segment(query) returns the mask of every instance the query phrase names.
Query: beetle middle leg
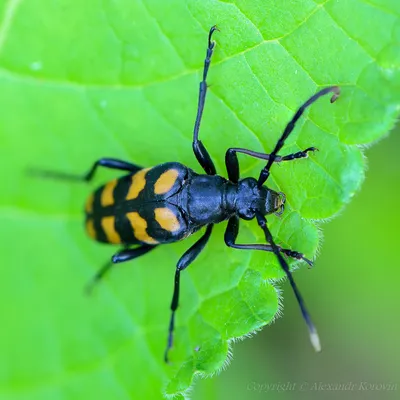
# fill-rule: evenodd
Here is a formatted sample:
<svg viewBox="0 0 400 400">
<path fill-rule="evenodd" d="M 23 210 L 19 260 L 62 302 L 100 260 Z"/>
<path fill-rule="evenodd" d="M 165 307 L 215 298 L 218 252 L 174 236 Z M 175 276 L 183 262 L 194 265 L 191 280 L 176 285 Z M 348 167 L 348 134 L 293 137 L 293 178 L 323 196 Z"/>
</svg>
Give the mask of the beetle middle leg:
<svg viewBox="0 0 400 400">
<path fill-rule="evenodd" d="M 204 248 L 207 243 L 212 232 L 213 225 L 211 224 L 207 226 L 206 231 L 203 236 L 188 249 L 183 255 L 180 259 L 177 264 L 175 275 L 173 296 L 171 304 L 171 314 L 169 326 L 168 335 L 167 346 L 165 352 L 164 359 L 168 364 L 168 353 L 171 348 L 173 344 L 173 337 L 175 318 L 175 313 L 178 307 L 179 300 L 180 286 L 180 273 L 192 263 L 197 257 Z"/>
<path fill-rule="evenodd" d="M 140 245 L 142 246 L 132 249 L 124 249 L 114 255 L 111 260 L 106 263 L 94 276 L 87 285 L 85 289 L 85 293 L 90 293 L 93 289 L 93 288 L 104 276 L 116 263 L 119 263 L 132 260 L 139 257 L 144 255 L 158 246 L 152 245 Z"/>
<path fill-rule="evenodd" d="M 216 169 L 211 157 L 206 149 L 200 140 L 198 140 L 199 130 L 203 112 L 207 90 L 207 83 L 206 81 L 208 72 L 215 43 L 212 39 L 213 32 L 217 30 L 217 26 L 213 26 L 209 31 L 208 42 L 208 46 L 204 63 L 203 78 L 200 84 L 199 91 L 199 96 L 197 114 L 194 127 L 193 140 L 192 146 L 195 155 L 198 161 L 204 170 L 208 175 L 216 175 Z"/>
<path fill-rule="evenodd" d="M 225 155 L 225 162 L 229 180 L 232 182 L 237 183 L 240 177 L 239 165 L 238 158 L 236 153 L 241 153 L 246 154 L 252 157 L 265 160 L 269 160 L 271 155 L 269 154 L 256 152 L 254 151 L 242 148 L 228 148 Z M 319 150 L 314 147 L 310 147 L 305 150 L 283 156 L 276 155 L 274 162 L 278 162 L 287 161 L 308 157 L 308 152 Z"/>
</svg>

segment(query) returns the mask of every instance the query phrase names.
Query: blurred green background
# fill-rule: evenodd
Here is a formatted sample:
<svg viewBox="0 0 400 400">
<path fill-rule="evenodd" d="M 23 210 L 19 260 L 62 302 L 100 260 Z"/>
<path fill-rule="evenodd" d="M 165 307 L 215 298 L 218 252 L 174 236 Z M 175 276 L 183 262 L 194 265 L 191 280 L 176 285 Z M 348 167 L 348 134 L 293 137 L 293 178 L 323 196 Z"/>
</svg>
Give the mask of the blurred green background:
<svg viewBox="0 0 400 400">
<path fill-rule="evenodd" d="M 200 381 L 195 390 L 193 399 L 321 399 L 400 399 L 400 298 L 399 293 L 400 265 L 399 261 L 400 197 L 400 161 L 399 157 L 400 141 L 400 125 L 390 135 L 365 152 L 368 159 L 368 168 L 362 189 L 340 215 L 322 226 L 324 237 L 319 256 L 312 270 L 302 269 L 294 274 L 316 323 L 324 350 L 319 354 L 315 354 L 309 345 L 296 302 L 287 283 L 283 284 L 284 294 L 284 316 L 252 338 L 233 345 L 233 359 L 227 371 L 221 373 L 217 378 Z M 342 383 L 345 389 L 328 390 Z M 272 385 L 281 384 L 280 391 Z"/>
</svg>

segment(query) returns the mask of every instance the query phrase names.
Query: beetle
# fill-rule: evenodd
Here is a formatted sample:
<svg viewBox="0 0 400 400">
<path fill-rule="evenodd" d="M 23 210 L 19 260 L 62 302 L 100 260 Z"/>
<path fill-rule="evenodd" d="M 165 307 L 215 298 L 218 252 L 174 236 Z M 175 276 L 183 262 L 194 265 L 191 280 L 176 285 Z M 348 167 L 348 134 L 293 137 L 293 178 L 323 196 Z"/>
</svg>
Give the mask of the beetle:
<svg viewBox="0 0 400 400">
<path fill-rule="evenodd" d="M 209 32 L 202 79 L 200 83 L 197 113 L 194 126 L 192 146 L 195 157 L 205 173 L 199 173 L 178 162 L 167 162 L 151 168 L 144 168 L 132 163 L 111 158 L 98 159 L 84 176 L 72 175 L 58 172 L 42 171 L 42 175 L 58 178 L 90 181 L 99 167 L 125 171 L 127 174 L 100 187 L 87 199 L 85 207 L 86 229 L 89 236 L 99 242 L 122 245 L 121 250 L 114 254 L 111 260 L 99 270 L 87 287 L 88 291 L 108 272 L 112 265 L 138 258 L 150 252 L 162 244 L 172 243 L 184 239 L 205 227 L 205 233 L 181 256 L 176 267 L 166 350 L 163 358 L 168 362 L 168 353 L 173 343 L 175 316 L 179 301 L 181 273 L 197 258 L 208 242 L 215 224 L 228 220 L 224 238 L 225 244 L 231 248 L 245 250 L 260 250 L 274 253 L 287 277 L 296 297 L 308 329 L 311 342 L 316 351 L 320 351 L 320 339 L 283 255 L 304 261 L 311 266 L 312 262 L 300 252 L 282 247 L 275 242 L 268 227 L 266 216 L 272 214 L 280 215 L 284 210 L 286 198 L 284 193 L 272 190 L 264 184 L 269 179 L 271 166 L 275 163 L 307 158 L 309 153 L 318 150 L 314 147 L 283 156 L 278 154 L 304 111 L 321 96 L 332 93 L 331 104 L 337 99 L 340 93 L 339 86 L 330 86 L 320 90 L 299 107 L 270 154 L 265 154 L 242 148 L 228 148 L 225 157 L 228 179 L 218 175 L 210 154 L 199 138 L 199 130 L 204 108 L 207 91 L 207 77 L 215 44 L 211 37 L 218 27 L 213 26 Z M 240 220 L 255 220 L 264 233 L 267 244 L 240 244 L 236 242 Z M 267 162 L 257 178 L 251 177 L 240 179 L 238 152 Z"/>
</svg>

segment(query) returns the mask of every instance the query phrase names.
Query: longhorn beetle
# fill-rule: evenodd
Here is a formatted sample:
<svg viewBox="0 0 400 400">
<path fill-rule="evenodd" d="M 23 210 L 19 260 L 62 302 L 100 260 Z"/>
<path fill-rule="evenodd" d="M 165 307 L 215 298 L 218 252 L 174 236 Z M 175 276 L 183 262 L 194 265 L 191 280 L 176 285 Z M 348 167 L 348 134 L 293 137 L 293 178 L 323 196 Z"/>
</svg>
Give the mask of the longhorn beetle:
<svg viewBox="0 0 400 400">
<path fill-rule="evenodd" d="M 290 121 L 270 154 L 265 154 L 242 148 L 228 148 L 225 157 L 228 180 L 218 174 L 210 155 L 198 137 L 207 91 L 207 76 L 215 44 L 211 37 L 218 27 L 213 26 L 208 33 L 208 44 L 204 63 L 203 78 L 200 83 L 197 114 L 194 126 L 192 147 L 195 157 L 206 174 L 199 174 L 179 162 L 169 162 L 145 169 L 132 163 L 110 158 L 98 159 L 84 176 L 79 176 L 49 171 L 40 171 L 41 175 L 57 178 L 90 181 L 99 166 L 125 171 L 129 174 L 113 180 L 98 188 L 88 199 L 85 207 L 87 232 L 90 237 L 100 242 L 122 245 L 122 249 L 112 256 L 111 261 L 103 266 L 88 285 L 88 290 L 105 275 L 112 265 L 138 258 L 153 250 L 159 245 L 179 241 L 205 227 L 205 231 L 198 241 L 187 250 L 179 260 L 176 267 L 167 343 L 164 358 L 168 363 L 168 353 L 173 343 L 175 316 L 179 300 L 180 275 L 197 257 L 207 244 L 215 224 L 228 219 L 224 239 L 226 245 L 234 249 L 267 251 L 275 254 L 291 285 L 308 328 L 311 342 L 317 352 L 321 349 L 317 332 L 283 255 L 304 261 L 311 266 L 312 262 L 299 252 L 284 248 L 275 243 L 267 224 L 265 215 L 274 214 L 280 215 L 284 211 L 285 193 L 275 191 L 264 185 L 270 175 L 271 166 L 275 163 L 294 160 L 308 157 L 308 153 L 317 150 L 314 146 L 295 153 L 282 156 L 278 154 L 305 109 L 322 96 L 332 92 L 331 103 L 336 100 L 340 92 L 337 86 L 327 87 L 316 93 L 301 106 Z M 240 244 L 236 242 L 240 218 L 246 220 L 255 219 L 264 233 L 267 244 Z M 240 179 L 237 152 L 267 161 L 258 178 L 251 177 Z"/>
</svg>

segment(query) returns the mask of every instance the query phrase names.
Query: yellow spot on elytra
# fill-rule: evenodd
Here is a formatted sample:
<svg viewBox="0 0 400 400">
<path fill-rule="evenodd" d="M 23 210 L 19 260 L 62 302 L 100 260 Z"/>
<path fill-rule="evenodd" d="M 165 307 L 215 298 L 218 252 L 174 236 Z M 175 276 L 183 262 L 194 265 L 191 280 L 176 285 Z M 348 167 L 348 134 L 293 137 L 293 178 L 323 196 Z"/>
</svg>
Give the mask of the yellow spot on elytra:
<svg viewBox="0 0 400 400">
<path fill-rule="evenodd" d="M 93 212 L 93 205 L 94 197 L 92 193 L 88 198 L 85 204 L 85 212 L 89 214 Z"/>
<path fill-rule="evenodd" d="M 168 208 L 156 208 L 155 211 L 155 218 L 156 220 L 162 228 L 170 232 L 174 232 L 180 229 L 180 224 L 176 216 L 173 211 Z"/>
<path fill-rule="evenodd" d="M 113 205 L 114 201 L 113 192 L 115 187 L 117 183 L 116 179 L 107 183 L 104 187 L 101 194 L 101 204 L 103 207 Z"/>
<path fill-rule="evenodd" d="M 169 169 L 160 175 L 160 176 L 157 180 L 154 186 L 154 190 L 155 194 L 163 194 L 168 192 L 173 186 L 179 174 L 179 171 L 175 169 Z"/>
<path fill-rule="evenodd" d="M 126 214 L 126 215 L 129 220 L 134 231 L 134 234 L 135 238 L 142 242 L 150 244 L 154 244 L 158 243 L 157 241 L 150 236 L 148 234 L 146 230 L 147 228 L 147 224 L 146 220 L 139 215 L 139 213 L 135 212 L 130 212 Z"/>
<path fill-rule="evenodd" d="M 113 244 L 121 243 L 121 239 L 119 235 L 115 229 L 115 217 L 113 216 L 102 217 L 101 224 L 103 229 L 109 243 L 115 243 Z"/>
<path fill-rule="evenodd" d="M 136 173 L 136 174 L 132 175 L 132 182 L 125 200 L 132 200 L 138 197 L 138 196 L 143 189 L 144 189 L 146 182 L 145 176 L 147 172 L 150 168 L 146 168 L 148 169 L 143 169 Z"/>
<path fill-rule="evenodd" d="M 87 219 L 86 224 L 86 230 L 90 238 L 96 239 L 96 231 L 95 231 L 93 219 L 89 218 L 91 219 Z"/>
</svg>

